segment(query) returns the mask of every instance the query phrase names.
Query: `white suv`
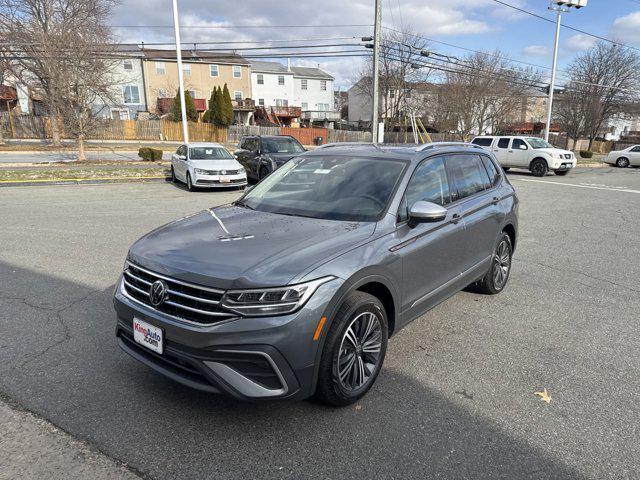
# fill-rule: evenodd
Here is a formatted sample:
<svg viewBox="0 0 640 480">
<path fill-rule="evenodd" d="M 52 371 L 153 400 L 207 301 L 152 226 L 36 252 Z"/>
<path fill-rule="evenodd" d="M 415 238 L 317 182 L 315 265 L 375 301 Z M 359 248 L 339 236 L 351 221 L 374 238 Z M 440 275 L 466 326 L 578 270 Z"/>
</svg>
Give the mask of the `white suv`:
<svg viewBox="0 0 640 480">
<path fill-rule="evenodd" d="M 479 136 L 473 139 L 472 143 L 485 148 L 493 153 L 505 170 L 512 168 L 522 168 L 530 170 L 534 176 L 542 177 L 551 170 L 558 175 L 565 175 L 576 166 L 576 159 L 574 154 L 567 150 L 557 149 L 542 139 L 534 137 L 508 136 Z"/>
</svg>

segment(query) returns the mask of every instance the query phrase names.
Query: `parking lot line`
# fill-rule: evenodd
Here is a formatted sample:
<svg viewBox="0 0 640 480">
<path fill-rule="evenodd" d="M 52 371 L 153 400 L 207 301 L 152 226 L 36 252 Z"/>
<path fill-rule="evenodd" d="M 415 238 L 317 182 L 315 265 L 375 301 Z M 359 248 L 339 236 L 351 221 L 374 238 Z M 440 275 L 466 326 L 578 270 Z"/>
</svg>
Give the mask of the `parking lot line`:
<svg viewBox="0 0 640 480">
<path fill-rule="evenodd" d="M 615 187 L 602 186 L 594 185 L 576 184 L 560 182 L 539 180 L 527 179 L 518 179 L 518 180 L 526 182 L 543 183 L 547 184 L 568 186 L 580 188 L 584 188 L 601 190 L 622 192 L 640 194 L 640 190 L 630 189 L 622 187 L 619 188 Z"/>
</svg>

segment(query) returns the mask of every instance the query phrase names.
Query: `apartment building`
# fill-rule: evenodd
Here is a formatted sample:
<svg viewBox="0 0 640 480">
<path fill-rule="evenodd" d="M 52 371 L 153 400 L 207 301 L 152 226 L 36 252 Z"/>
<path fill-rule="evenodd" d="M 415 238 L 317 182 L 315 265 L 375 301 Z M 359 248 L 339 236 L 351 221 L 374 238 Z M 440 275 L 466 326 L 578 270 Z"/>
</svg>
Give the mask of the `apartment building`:
<svg viewBox="0 0 640 480">
<path fill-rule="evenodd" d="M 185 89 L 189 91 L 200 114 L 206 110 L 208 100 L 214 87 L 222 87 L 227 84 L 234 106 L 235 124 L 249 124 L 252 120 L 254 105 L 252 99 L 250 63 L 240 55 L 183 50 L 182 54 L 184 81 Z M 176 52 L 170 50 L 142 49 L 143 57 L 142 61 L 149 112 L 160 114 L 168 113 L 167 108 L 171 101 L 164 100 L 174 98 L 178 90 L 178 77 Z"/>
</svg>

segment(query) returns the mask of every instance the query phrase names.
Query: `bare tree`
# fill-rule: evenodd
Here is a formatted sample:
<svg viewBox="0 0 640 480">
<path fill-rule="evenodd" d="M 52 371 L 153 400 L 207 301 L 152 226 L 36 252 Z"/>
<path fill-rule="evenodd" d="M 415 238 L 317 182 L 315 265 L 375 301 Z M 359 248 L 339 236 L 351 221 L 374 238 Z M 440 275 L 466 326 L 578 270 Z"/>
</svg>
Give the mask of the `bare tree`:
<svg viewBox="0 0 640 480">
<path fill-rule="evenodd" d="M 444 81 L 439 98 L 439 109 L 443 109 L 447 114 L 439 116 L 450 125 L 454 125 L 454 131 L 463 139 L 467 139 L 474 133 L 482 134 L 488 131 L 495 132 L 517 117 L 527 90 L 538 85 L 540 75 L 536 70 L 512 67 L 499 51 L 489 53 L 475 53 L 461 61 L 449 62 L 441 67 L 444 72 Z"/>
<path fill-rule="evenodd" d="M 575 144 L 585 134 L 585 120 L 587 115 L 585 111 L 586 104 L 579 85 L 569 82 L 563 91 L 559 93 L 554 104 L 553 120 L 558 123 L 562 131 L 566 132 L 567 136 L 567 148 L 570 138 Z"/>
<path fill-rule="evenodd" d="M 589 150 L 595 138 L 601 131 L 606 121 L 625 111 L 629 104 L 638 99 L 638 86 L 640 82 L 640 56 L 633 50 L 605 42 L 599 42 L 590 50 L 576 57 L 567 69 L 571 79 L 567 86 L 567 96 L 574 105 L 563 102 L 556 114 L 565 124 L 577 122 L 566 117 L 573 114 L 582 116 L 583 124 L 579 131 L 575 130 L 571 135 L 585 134 L 589 139 Z"/>
<path fill-rule="evenodd" d="M 105 100 L 114 93 L 108 84 L 116 82 L 111 74 L 115 65 L 115 55 L 108 18 L 116 0 L 0 0 L 0 36 L 2 43 L 0 50 L 6 57 L 11 59 L 10 66 L 13 75 L 21 82 L 40 95 L 51 119 L 53 145 L 61 145 L 59 120 L 64 118 L 64 125 L 78 141 L 79 160 L 84 160 L 84 139 L 95 119 L 90 107 L 99 97 Z"/>
<path fill-rule="evenodd" d="M 423 65 L 424 58 L 420 52 L 428 50 L 429 42 L 407 30 L 402 32 L 385 31 L 382 37 L 380 53 L 379 92 L 380 103 L 379 108 L 380 119 L 386 119 L 392 128 L 402 122 L 401 117 L 409 111 L 416 109 L 417 98 L 412 95 L 415 85 L 426 83 L 431 73 L 429 68 L 415 68 Z M 373 98 L 372 61 L 368 61 L 356 75 L 353 87 L 362 95 Z"/>
</svg>

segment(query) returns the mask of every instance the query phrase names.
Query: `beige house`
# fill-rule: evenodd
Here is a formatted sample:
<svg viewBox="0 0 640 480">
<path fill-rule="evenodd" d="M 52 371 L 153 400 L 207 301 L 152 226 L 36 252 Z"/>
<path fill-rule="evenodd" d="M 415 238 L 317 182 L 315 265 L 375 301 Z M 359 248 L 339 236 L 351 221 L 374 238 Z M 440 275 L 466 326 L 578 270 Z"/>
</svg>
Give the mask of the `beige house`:
<svg viewBox="0 0 640 480">
<path fill-rule="evenodd" d="M 240 55 L 183 50 L 182 57 L 185 89 L 189 91 L 198 111 L 202 114 L 206 109 L 208 100 L 214 87 L 222 87 L 227 84 L 234 106 L 235 123 L 247 125 L 251 122 L 255 105 L 252 99 L 250 67 L 250 63 Z M 143 70 L 148 108 L 151 113 L 162 114 L 168 113 L 167 106 L 171 104 L 168 99 L 175 97 L 178 89 L 178 77 L 176 52 L 171 50 L 143 49 Z"/>
</svg>

